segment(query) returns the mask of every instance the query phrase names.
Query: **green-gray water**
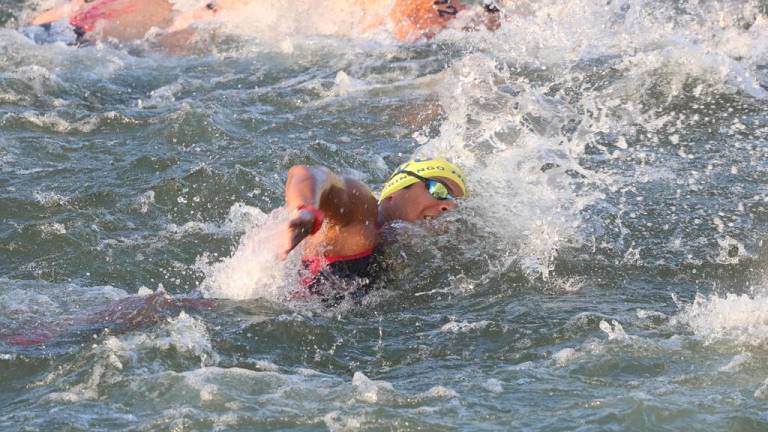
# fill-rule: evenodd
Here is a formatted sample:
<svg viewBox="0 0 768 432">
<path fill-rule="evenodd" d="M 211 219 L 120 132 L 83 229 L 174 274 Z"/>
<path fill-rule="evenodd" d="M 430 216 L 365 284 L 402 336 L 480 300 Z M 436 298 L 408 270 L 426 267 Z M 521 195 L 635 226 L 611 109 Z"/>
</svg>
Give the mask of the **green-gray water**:
<svg viewBox="0 0 768 432">
<path fill-rule="evenodd" d="M 768 19 L 760 2 L 696 1 L 522 1 L 509 8 L 509 20 L 497 33 L 446 31 L 432 41 L 405 47 L 385 39 L 295 33 L 221 35 L 186 56 L 169 56 L 141 47 L 35 45 L 14 29 L 24 4 L 1 0 L 0 59 L 0 374 L 0 430 L 483 430 L 588 431 L 633 430 L 768 431 L 768 247 Z M 399 163 L 419 154 L 446 154 L 466 167 L 471 195 L 456 212 L 427 225 L 399 226 L 399 239 L 384 252 L 392 270 L 364 305 L 329 308 L 295 297 L 297 256 L 277 265 L 268 252 L 287 169 L 296 163 L 324 165 L 379 187 Z M 173 300 L 199 296 L 217 299 L 204 307 L 157 306 L 152 321 L 131 327 L 130 307 L 164 289 Z M 27 342 L 54 335 L 43 344 Z"/>
</svg>

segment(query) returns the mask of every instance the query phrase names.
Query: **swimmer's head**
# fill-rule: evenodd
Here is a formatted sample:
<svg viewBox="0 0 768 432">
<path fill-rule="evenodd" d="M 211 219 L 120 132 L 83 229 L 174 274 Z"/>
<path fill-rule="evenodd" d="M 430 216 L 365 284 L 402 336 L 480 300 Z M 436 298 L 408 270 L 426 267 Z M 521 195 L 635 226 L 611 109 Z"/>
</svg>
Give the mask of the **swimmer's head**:
<svg viewBox="0 0 768 432">
<path fill-rule="evenodd" d="M 409 161 L 399 166 L 385 184 L 380 195 L 380 201 L 382 201 L 396 192 L 406 188 L 416 183 L 431 179 L 443 182 L 452 197 L 463 197 L 467 195 L 467 191 L 463 171 L 457 166 L 444 159 L 414 160 Z"/>
<path fill-rule="evenodd" d="M 428 160 L 413 160 L 400 165 L 385 184 L 380 195 L 379 206 L 380 214 L 384 222 L 397 219 L 409 222 L 437 217 L 456 206 L 456 198 L 461 198 L 468 195 L 463 172 L 460 168 L 444 159 L 430 159 Z"/>
</svg>

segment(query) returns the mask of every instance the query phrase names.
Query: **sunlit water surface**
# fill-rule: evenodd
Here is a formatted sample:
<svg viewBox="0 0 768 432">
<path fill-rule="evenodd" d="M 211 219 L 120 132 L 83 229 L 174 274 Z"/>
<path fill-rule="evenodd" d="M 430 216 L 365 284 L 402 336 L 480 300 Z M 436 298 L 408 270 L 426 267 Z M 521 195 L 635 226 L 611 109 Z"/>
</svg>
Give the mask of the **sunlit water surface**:
<svg viewBox="0 0 768 432">
<path fill-rule="evenodd" d="M 518 1 L 506 9 L 508 20 L 497 33 L 446 31 L 431 41 L 404 47 L 381 34 L 358 38 L 288 21 L 283 32 L 244 31 L 243 26 L 216 29 L 190 47 L 191 55 L 169 56 L 142 45 L 73 48 L 61 44 L 35 45 L 15 30 L 25 5 L 3 0 L 0 35 L 0 336 L 0 430 L 583 430 L 768 431 L 768 246 L 768 19 L 760 2 L 696 1 Z M 397 227 L 398 238 L 383 253 L 390 270 L 363 304 L 326 308 L 313 299 L 296 299 L 298 256 L 279 264 L 272 256 L 286 171 L 292 164 L 322 164 L 379 188 L 394 167 L 413 156 L 449 155 L 467 169 L 471 195 L 457 211 L 431 224 Z M 163 300 L 132 324 L 132 307 L 151 297 Z M 189 296 L 217 299 L 200 307 L 179 306 Z M 53 336 L 43 344 L 31 343 L 38 335 Z"/>
</svg>

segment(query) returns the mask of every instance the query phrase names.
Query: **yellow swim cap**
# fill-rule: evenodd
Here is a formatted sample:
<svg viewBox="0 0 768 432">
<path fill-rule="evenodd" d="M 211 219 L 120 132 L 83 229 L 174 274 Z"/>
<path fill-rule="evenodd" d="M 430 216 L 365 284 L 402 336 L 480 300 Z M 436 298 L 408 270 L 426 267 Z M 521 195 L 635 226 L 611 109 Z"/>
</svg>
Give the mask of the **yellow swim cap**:
<svg viewBox="0 0 768 432">
<path fill-rule="evenodd" d="M 382 189 L 379 202 L 397 191 L 405 188 L 420 181 L 420 180 L 403 172 L 404 171 L 409 171 L 426 178 L 441 177 L 449 179 L 455 182 L 459 186 L 464 197 L 468 195 L 463 173 L 460 168 L 444 159 L 430 159 L 426 160 L 411 160 L 399 166 L 385 184 Z"/>
</svg>

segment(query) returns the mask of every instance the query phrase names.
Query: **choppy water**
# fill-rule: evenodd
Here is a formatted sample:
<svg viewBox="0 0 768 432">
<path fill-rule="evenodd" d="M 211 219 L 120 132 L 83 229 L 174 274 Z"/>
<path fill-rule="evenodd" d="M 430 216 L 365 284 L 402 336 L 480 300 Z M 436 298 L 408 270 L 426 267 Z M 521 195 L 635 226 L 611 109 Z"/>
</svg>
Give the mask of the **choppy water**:
<svg viewBox="0 0 768 432">
<path fill-rule="evenodd" d="M 0 335 L 56 335 L 43 345 L 0 342 L 0 430 L 635 430 L 768 431 L 768 246 L 768 20 L 765 3 L 745 1 L 521 1 L 508 8 L 509 20 L 497 33 L 445 32 L 431 42 L 403 47 L 384 37 L 353 38 L 294 21 L 275 32 L 219 30 L 192 55 L 172 57 L 141 47 L 34 45 L 14 30 L 25 4 L 3 0 L 0 41 Z M 322 164 L 378 187 L 395 166 L 413 155 L 448 154 L 467 168 L 472 196 L 456 212 L 432 225 L 400 226 L 400 240 L 386 251 L 393 270 L 364 305 L 327 309 L 311 301 L 290 299 L 297 259 L 280 266 L 268 254 L 287 168 L 296 163 Z M 132 308 L 160 289 L 173 296 L 149 311 L 150 322 L 131 327 Z M 202 308 L 180 307 L 180 299 L 201 294 L 219 300 Z"/>
</svg>

